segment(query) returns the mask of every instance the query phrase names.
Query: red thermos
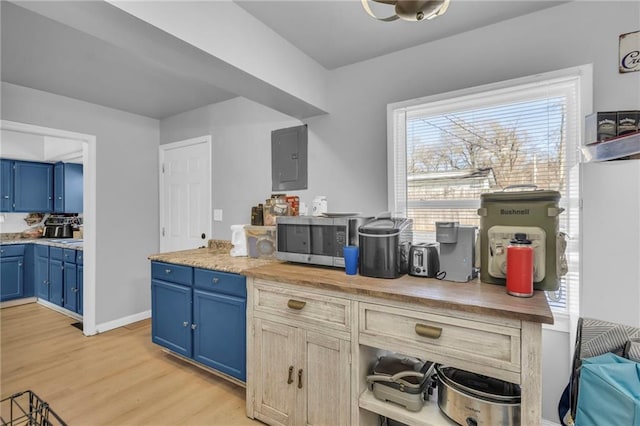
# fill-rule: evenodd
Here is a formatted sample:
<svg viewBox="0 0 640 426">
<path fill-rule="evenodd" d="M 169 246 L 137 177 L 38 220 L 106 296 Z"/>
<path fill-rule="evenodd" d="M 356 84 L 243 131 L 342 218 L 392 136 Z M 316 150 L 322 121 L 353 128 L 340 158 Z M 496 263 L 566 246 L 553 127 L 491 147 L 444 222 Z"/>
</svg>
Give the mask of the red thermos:
<svg viewBox="0 0 640 426">
<path fill-rule="evenodd" d="M 510 241 L 510 245 L 507 247 L 506 284 L 507 293 L 514 296 L 523 297 L 529 297 L 533 296 L 533 248 L 530 240 L 526 239 L 526 234 L 522 233 L 516 233 L 514 239 Z"/>
</svg>

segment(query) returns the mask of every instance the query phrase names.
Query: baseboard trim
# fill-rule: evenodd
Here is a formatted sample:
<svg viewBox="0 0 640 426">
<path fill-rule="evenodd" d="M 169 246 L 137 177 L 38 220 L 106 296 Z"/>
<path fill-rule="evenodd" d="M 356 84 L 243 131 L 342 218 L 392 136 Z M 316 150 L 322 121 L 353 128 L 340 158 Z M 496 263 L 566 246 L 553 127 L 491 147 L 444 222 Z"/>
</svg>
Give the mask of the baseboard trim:
<svg viewBox="0 0 640 426">
<path fill-rule="evenodd" d="M 542 419 L 541 426 L 561 426 L 561 424 L 556 422 L 545 419 Z"/>
<path fill-rule="evenodd" d="M 37 297 L 29 297 L 27 298 L 18 299 L 0 302 L 0 309 L 9 307 L 22 305 L 30 303 L 33 303 L 37 301 Z"/>
<path fill-rule="evenodd" d="M 42 305 L 48 308 L 60 313 L 77 320 L 81 322 L 84 318 L 80 315 L 50 302 L 42 299 L 37 299 L 37 303 Z"/>
<path fill-rule="evenodd" d="M 101 333 L 121 327 L 140 321 L 147 319 L 151 317 L 151 310 L 147 310 L 136 314 L 124 317 L 114 320 L 99 324 L 96 324 L 96 332 Z"/>
</svg>

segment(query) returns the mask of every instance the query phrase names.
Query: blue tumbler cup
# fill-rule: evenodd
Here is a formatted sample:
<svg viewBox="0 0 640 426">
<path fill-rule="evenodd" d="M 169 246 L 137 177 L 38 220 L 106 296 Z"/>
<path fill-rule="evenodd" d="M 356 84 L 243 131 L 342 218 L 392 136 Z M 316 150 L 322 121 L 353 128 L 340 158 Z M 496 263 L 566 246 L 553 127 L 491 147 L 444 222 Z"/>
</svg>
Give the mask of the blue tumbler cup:
<svg viewBox="0 0 640 426">
<path fill-rule="evenodd" d="M 358 266 L 358 258 L 359 252 L 357 246 L 343 246 L 343 252 L 345 263 L 345 270 L 346 274 L 351 275 L 356 275 Z"/>
</svg>

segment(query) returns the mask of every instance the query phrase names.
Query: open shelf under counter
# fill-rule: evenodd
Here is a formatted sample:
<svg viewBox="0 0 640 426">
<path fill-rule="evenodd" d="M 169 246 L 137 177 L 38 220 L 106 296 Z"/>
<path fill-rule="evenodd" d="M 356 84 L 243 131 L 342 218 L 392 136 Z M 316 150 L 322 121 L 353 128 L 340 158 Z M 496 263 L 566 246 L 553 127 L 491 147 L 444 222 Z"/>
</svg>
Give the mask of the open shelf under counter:
<svg viewBox="0 0 640 426">
<path fill-rule="evenodd" d="M 387 402 L 381 401 L 376 398 L 371 390 L 365 389 L 361 394 L 359 398 L 359 407 L 366 410 L 395 420 L 411 426 L 456 426 L 457 424 L 445 416 L 440 410 L 437 403 L 437 393 L 436 391 L 418 412 L 411 412 L 400 406 Z"/>
</svg>

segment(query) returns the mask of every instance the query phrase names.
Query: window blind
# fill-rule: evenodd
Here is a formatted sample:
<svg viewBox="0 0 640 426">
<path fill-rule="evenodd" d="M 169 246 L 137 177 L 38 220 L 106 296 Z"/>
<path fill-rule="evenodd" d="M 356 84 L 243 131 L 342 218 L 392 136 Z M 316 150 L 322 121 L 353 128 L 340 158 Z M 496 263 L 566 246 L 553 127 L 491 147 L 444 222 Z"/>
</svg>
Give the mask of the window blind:
<svg viewBox="0 0 640 426">
<path fill-rule="evenodd" d="M 577 214 L 578 173 L 571 173 L 577 164 L 581 123 L 579 75 L 542 79 L 537 76 L 528 81 L 476 89 L 467 94 L 457 93 L 412 101 L 388 107 L 392 155 L 389 162 L 393 169 L 390 187 L 392 212 L 414 219 L 414 242 L 435 241 L 435 221 L 457 221 L 463 224 L 480 226 L 480 219 L 477 213 L 482 193 L 499 191 L 514 185 L 533 185 L 540 189 L 560 191 L 561 197 L 560 205 L 567 213 L 560 215 L 560 232 L 577 236 L 577 222 L 569 219 Z M 563 278 L 559 291 L 548 294 L 550 305 L 556 310 L 567 310 L 568 280 L 577 280 L 577 267 Z M 573 241 L 568 248 L 569 263 L 577 264 L 577 242 Z"/>
</svg>

